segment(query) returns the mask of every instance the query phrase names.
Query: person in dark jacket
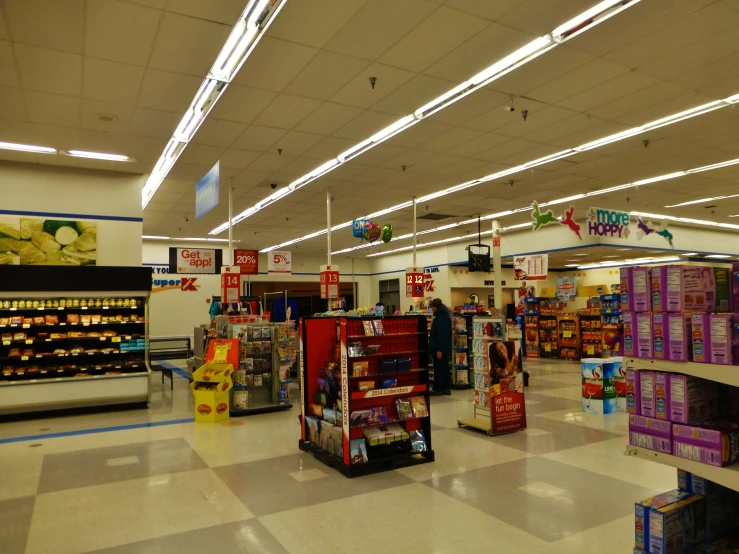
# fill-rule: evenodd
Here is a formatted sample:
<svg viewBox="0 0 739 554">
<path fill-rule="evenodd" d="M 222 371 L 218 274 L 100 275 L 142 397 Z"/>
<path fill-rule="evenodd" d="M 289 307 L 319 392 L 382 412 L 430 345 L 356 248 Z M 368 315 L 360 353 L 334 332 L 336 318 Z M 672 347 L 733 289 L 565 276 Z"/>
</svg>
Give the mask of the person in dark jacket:
<svg viewBox="0 0 739 554">
<path fill-rule="evenodd" d="M 433 395 L 450 395 L 451 379 L 450 360 L 452 352 L 452 322 L 451 315 L 448 309 L 438 297 L 429 302 L 434 317 L 431 328 L 429 346 L 429 353 L 433 360 L 434 374 L 434 388 Z"/>
</svg>

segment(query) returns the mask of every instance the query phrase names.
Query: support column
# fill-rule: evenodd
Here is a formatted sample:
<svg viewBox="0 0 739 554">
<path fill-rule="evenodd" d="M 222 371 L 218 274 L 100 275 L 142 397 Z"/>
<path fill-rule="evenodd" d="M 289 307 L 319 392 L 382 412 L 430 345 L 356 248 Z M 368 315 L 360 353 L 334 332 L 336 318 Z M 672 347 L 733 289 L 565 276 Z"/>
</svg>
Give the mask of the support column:
<svg viewBox="0 0 739 554">
<path fill-rule="evenodd" d="M 233 241 L 233 223 L 232 221 L 233 217 L 232 213 L 233 209 L 233 178 L 229 177 L 228 185 L 229 189 L 228 204 L 228 217 L 229 221 L 228 234 L 228 247 L 229 257 L 224 265 L 229 266 L 233 265 L 234 261 L 232 239 Z"/>
<path fill-rule="evenodd" d="M 502 289 L 502 267 L 501 252 L 500 219 L 492 219 L 493 243 L 492 253 L 493 257 L 493 263 L 494 297 L 494 306 L 502 315 L 506 315 L 503 312 Z"/>
</svg>

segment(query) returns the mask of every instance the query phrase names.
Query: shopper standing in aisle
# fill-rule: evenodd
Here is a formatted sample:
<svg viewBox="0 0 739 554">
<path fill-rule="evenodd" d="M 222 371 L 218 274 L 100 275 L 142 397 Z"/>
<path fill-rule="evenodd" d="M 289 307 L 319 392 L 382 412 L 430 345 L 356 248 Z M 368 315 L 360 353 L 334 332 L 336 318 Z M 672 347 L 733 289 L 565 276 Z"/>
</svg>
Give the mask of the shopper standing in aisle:
<svg viewBox="0 0 739 554">
<path fill-rule="evenodd" d="M 436 396 L 443 395 L 450 395 L 451 378 L 450 363 L 452 344 L 452 320 L 449 310 L 438 297 L 431 301 L 430 306 L 434 317 L 431 328 L 429 348 L 430 354 L 433 358 L 434 372 L 434 390 L 431 394 Z"/>
</svg>

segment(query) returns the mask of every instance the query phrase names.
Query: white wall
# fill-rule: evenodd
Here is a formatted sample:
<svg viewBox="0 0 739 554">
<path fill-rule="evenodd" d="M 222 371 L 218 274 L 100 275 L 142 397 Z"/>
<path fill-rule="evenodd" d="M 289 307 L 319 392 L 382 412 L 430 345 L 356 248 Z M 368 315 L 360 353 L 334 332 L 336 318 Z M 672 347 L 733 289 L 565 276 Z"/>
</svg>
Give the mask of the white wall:
<svg viewBox="0 0 739 554">
<path fill-rule="evenodd" d="M 141 240 L 142 226 L 141 189 L 143 185 L 143 176 L 114 172 L 20 163 L 0 162 L 0 215 L 4 218 L 15 217 L 17 212 L 26 212 L 29 217 L 45 217 L 96 220 L 98 230 L 97 265 L 114 266 L 140 266 L 142 262 Z M 101 216 L 116 218 L 133 218 L 138 221 L 129 221 L 97 219 Z"/>
</svg>

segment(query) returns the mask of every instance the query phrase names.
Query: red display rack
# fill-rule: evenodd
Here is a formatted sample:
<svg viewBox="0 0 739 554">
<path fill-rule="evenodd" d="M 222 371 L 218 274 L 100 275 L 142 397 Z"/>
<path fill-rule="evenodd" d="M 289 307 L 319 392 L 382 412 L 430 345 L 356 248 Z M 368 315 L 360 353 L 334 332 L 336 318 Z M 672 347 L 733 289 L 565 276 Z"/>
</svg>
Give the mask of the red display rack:
<svg viewBox="0 0 739 554">
<path fill-rule="evenodd" d="M 382 318 L 366 317 L 308 317 L 300 320 L 300 377 L 303 396 L 302 409 L 302 427 L 299 449 L 313 453 L 316 458 L 351 477 L 434 461 L 434 453 L 431 444 L 427 322 L 425 316 L 390 316 Z M 361 462 L 352 456 L 351 441 L 364 438 L 365 428 L 398 423 L 407 432 L 422 431 L 425 439 L 425 452 L 414 452 L 409 438 L 374 446 L 365 441 L 364 450 L 366 461 Z M 398 398 L 424 397 L 429 415 L 400 419 L 395 402 Z M 352 415 L 364 410 L 385 407 L 388 422 L 353 425 Z M 410 370 L 383 371 L 385 360 L 410 359 Z M 316 419 L 321 429 L 342 442 L 340 449 L 333 440 L 328 443 L 311 434 L 311 426 L 315 430 Z M 382 388 L 385 380 L 395 380 L 394 386 Z"/>
</svg>

